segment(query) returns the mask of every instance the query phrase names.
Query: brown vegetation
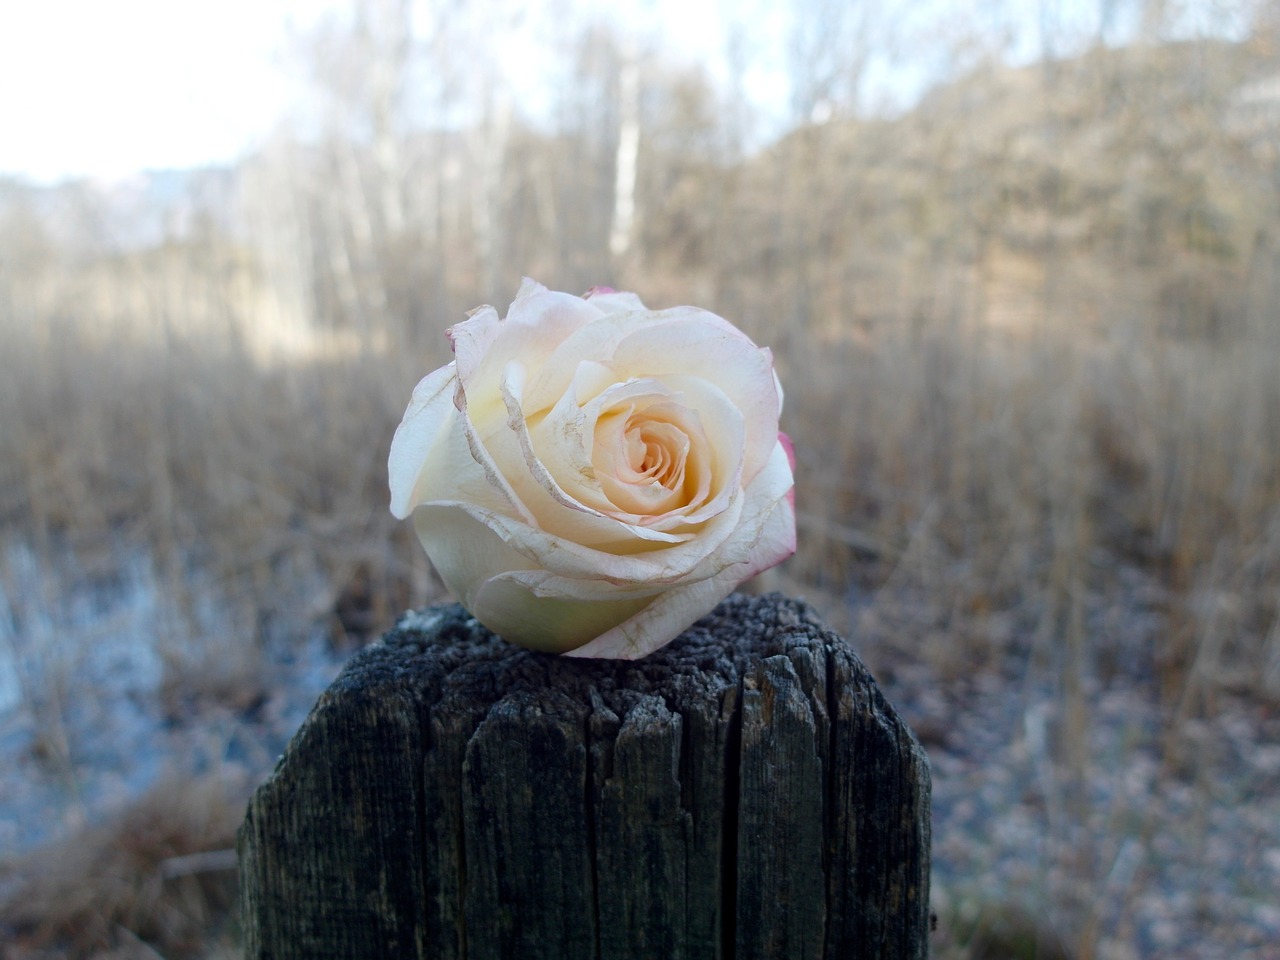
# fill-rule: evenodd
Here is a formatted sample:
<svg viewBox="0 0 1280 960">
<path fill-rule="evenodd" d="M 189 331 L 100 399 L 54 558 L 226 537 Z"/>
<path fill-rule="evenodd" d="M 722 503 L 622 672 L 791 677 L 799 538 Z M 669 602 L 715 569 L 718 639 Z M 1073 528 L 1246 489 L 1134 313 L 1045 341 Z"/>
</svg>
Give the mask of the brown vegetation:
<svg viewBox="0 0 1280 960">
<path fill-rule="evenodd" d="M 234 788 L 225 777 L 212 774 L 196 778 L 172 777 L 105 821 L 6 866 L 0 903 L 0 931 L 6 943 L 0 953 L 6 960 L 53 955 L 134 958 L 205 956 L 234 898 L 234 845 L 247 794 L 243 780 Z"/>
<path fill-rule="evenodd" d="M 180 613 L 158 625 L 172 710 L 211 700 L 244 710 L 258 697 L 260 647 L 269 629 L 328 622 L 340 641 L 364 639 L 440 592 L 410 530 L 388 515 L 384 461 L 390 438 L 415 380 L 447 358 L 443 329 L 481 300 L 505 305 L 523 273 L 570 291 L 602 283 L 638 290 L 653 307 L 689 301 L 721 312 L 775 350 L 788 399 L 784 419 L 798 450 L 802 550 L 786 571 L 799 588 L 842 604 L 852 583 L 910 606 L 918 632 L 894 644 L 953 678 L 1013 659 L 1038 663 L 1055 677 L 1078 743 L 1087 741 L 1086 682 L 1137 671 L 1158 690 L 1173 767 L 1186 723 L 1214 716 L 1221 695 L 1242 693 L 1274 705 L 1280 692 L 1280 197 L 1275 174 L 1280 103 L 1258 85 L 1276 73 L 1275 48 L 1264 31 L 1247 42 L 1140 44 L 1022 68 L 979 67 L 898 119 L 840 119 L 799 128 L 760 154 L 742 155 L 705 80 L 653 66 L 644 78 L 634 233 L 626 250 L 610 255 L 619 48 L 596 36 L 556 134 L 537 132 L 497 110 L 473 131 L 391 134 L 378 125 L 379 102 L 367 103 L 371 146 L 340 136 L 309 146 L 279 143 L 237 170 L 235 227 L 211 218 L 148 249 L 121 250 L 93 239 L 69 245 L 49 231 L 19 186 L 0 205 L 0 533 L 35 550 L 57 598 L 67 552 L 86 570 L 109 567 L 117 544 L 152 554 Z M 33 906 L 9 917 L 32 937 L 105 947 L 119 928 L 180 950 L 203 920 L 204 879 L 158 880 L 159 863 L 227 841 L 225 809 L 214 832 L 179 841 L 152 824 L 77 845 L 57 871 L 24 880 L 39 902 L 72 904 L 64 919 L 48 920 Z M 1162 630 L 1142 650 L 1122 649 L 1089 618 L 1100 602 L 1122 602 L 1130 568 L 1157 583 Z M 203 627 L 192 572 L 219 585 L 222 629 Z"/>
</svg>

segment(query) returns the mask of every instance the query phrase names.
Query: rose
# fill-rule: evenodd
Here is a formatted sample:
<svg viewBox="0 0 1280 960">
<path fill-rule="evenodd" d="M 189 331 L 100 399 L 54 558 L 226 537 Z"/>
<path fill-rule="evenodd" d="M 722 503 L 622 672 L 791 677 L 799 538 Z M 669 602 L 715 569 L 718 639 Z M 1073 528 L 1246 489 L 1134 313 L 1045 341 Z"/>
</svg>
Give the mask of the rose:
<svg viewBox="0 0 1280 960">
<path fill-rule="evenodd" d="M 480 307 L 447 332 L 456 359 L 419 382 L 393 440 L 388 463 L 392 514 L 402 519 L 412 515 L 418 536 L 445 584 L 479 621 L 512 642 L 545 651 L 588 657 L 639 658 L 667 643 L 749 578 L 790 556 L 796 547 L 790 443 L 777 427 L 783 398 L 770 354 L 715 314 L 689 306 L 650 312 L 634 294 L 598 288 L 581 297 L 552 292 L 526 278 L 504 320 L 491 306 Z"/>
</svg>

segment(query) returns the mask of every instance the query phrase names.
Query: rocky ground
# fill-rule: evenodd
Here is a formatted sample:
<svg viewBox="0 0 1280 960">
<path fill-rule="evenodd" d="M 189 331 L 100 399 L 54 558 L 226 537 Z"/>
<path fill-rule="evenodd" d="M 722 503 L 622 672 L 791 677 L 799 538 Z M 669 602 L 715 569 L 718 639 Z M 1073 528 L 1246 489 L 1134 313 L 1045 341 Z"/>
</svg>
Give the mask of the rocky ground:
<svg viewBox="0 0 1280 960">
<path fill-rule="evenodd" d="M 963 628 L 989 630 L 996 655 L 973 667 L 945 650 L 957 626 L 909 591 L 827 597 L 797 588 L 853 644 L 928 751 L 933 770 L 935 956 L 947 960 L 1201 958 L 1280 960 L 1280 706 L 1240 695 L 1219 697 L 1210 716 L 1180 717 L 1161 697 L 1149 661 L 1164 629 L 1151 584 L 1131 572 L 1117 596 L 1089 598 L 1089 629 L 1108 636 L 1116 656 L 1088 659 L 1073 684 L 1065 682 L 1061 651 L 1037 632 L 1034 611 L 995 614 Z M 307 643 L 267 645 L 265 696 L 246 707 L 211 706 L 184 718 L 164 711 L 152 656 L 126 643 L 132 618 L 155 613 L 137 596 L 133 611 L 112 608 L 118 630 L 100 634 L 93 655 L 77 659 L 77 672 L 64 680 L 56 737 L 40 727 L 50 708 L 12 698 L 0 718 L 0 852 L 11 859 L 44 843 L 68 843 L 108 811 L 122 808 L 167 768 L 249 784 L 262 776 L 343 659 L 319 634 Z M 22 874 L 0 870 L 0 898 L 16 889 Z"/>
<path fill-rule="evenodd" d="M 888 695 L 928 749 L 933 777 L 933 902 L 940 921 L 934 945 L 938 958 L 1103 958 L 1107 960 L 1150 958 L 1269 960 L 1280 959 L 1280 705 L 1240 696 L 1221 696 L 1211 715 L 1182 719 L 1162 699 L 1146 657 L 1162 642 L 1163 620 L 1148 601 L 1157 588 L 1135 571 L 1126 571 L 1120 592 L 1086 601 L 1090 623 L 1127 662 L 1101 669 L 1096 656 L 1084 665 L 1077 690 L 1065 689 L 1059 657 L 1041 654 L 1032 617 L 1009 614 L 990 618 L 984 628 L 1014 635 L 1005 657 L 967 672 L 948 656 L 922 654 L 937 618 L 917 596 L 853 597 L 833 619 L 846 616 L 845 634 L 859 648 Z"/>
</svg>

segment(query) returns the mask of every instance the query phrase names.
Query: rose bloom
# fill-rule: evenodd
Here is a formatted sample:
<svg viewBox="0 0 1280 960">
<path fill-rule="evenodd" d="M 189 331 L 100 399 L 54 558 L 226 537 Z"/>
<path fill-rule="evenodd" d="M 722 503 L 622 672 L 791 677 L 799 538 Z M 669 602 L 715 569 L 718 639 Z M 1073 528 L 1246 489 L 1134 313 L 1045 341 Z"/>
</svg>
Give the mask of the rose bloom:
<svg viewBox="0 0 1280 960">
<path fill-rule="evenodd" d="M 780 562 L 796 550 L 790 441 L 777 429 L 783 397 L 770 354 L 712 312 L 690 307 L 649 311 L 634 294 L 596 288 L 583 297 L 553 292 L 526 278 L 505 319 L 485 305 L 448 331 L 455 359 L 419 382 L 392 443 L 388 465 L 393 515 L 412 518 L 419 538 L 446 586 L 481 623 L 508 640 L 531 648 L 582 657 L 637 659 L 668 643 L 750 577 Z"/>
</svg>

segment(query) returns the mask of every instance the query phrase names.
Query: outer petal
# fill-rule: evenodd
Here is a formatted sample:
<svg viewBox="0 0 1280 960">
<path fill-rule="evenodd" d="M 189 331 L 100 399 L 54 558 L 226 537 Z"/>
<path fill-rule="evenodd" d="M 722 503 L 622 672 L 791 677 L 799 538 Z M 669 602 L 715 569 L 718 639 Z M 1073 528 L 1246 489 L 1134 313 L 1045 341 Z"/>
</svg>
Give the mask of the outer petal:
<svg viewBox="0 0 1280 960">
<path fill-rule="evenodd" d="M 473 605 L 469 607 L 474 616 L 496 633 L 521 645 L 551 653 L 565 653 L 607 632 L 645 608 L 650 602 L 647 598 L 586 601 L 537 596 L 517 581 L 497 577 L 485 583 L 478 592 Z"/>
<path fill-rule="evenodd" d="M 492 517 L 470 503 L 434 503 L 418 507 L 413 516 L 416 531 L 425 550 L 449 591 L 474 614 L 474 603 L 479 589 L 488 579 L 510 571 L 536 569 L 536 565 L 494 532 L 491 523 Z"/>
<path fill-rule="evenodd" d="M 587 292 L 583 299 L 587 300 L 607 314 L 626 312 L 643 312 L 648 310 L 635 293 L 615 291 L 610 288 L 597 287 Z"/>
<path fill-rule="evenodd" d="M 458 384 L 452 363 L 429 375 L 420 382 L 393 439 L 388 460 L 388 470 L 392 513 L 402 520 L 418 506 L 432 502 L 465 500 L 481 511 L 504 513 L 530 522 L 532 517 L 480 443 L 466 415 L 465 402 L 458 406 Z"/>
<path fill-rule="evenodd" d="M 749 488 L 731 500 L 723 512 L 709 521 L 698 536 L 686 542 L 649 549 L 640 541 L 630 541 L 631 553 L 598 550 L 550 534 L 503 513 L 465 503 L 455 504 L 481 521 L 514 550 L 524 555 L 526 560 L 507 569 L 538 569 L 571 580 L 599 580 L 618 585 L 653 583 L 670 584 L 705 579 L 718 574 L 724 567 L 746 561 L 776 502 L 784 498 L 793 486 L 792 474 L 783 445 L 775 444 L 774 455 Z"/>
<path fill-rule="evenodd" d="M 520 584 L 536 597 L 587 602 L 596 602 L 617 599 L 649 599 L 668 589 L 668 585 L 656 583 L 639 582 L 632 584 L 614 584 L 601 579 L 579 580 L 560 577 L 540 570 L 520 570 L 502 574 L 498 579 Z"/>
<path fill-rule="evenodd" d="M 438 450 L 453 425 L 454 416 L 453 395 L 457 377 L 452 363 L 426 376 L 417 384 L 403 418 L 394 435 L 388 459 L 388 470 L 392 515 L 404 520 L 425 496 L 421 483 L 424 467 L 438 458 Z"/>
<path fill-rule="evenodd" d="M 528 385 L 526 397 L 526 412 L 531 414 L 553 406 L 572 385 L 580 364 L 588 360 L 615 366 L 610 361 L 620 341 L 629 333 L 666 322 L 666 311 L 647 311 L 638 313 L 621 313 L 604 316 L 574 332 L 559 343 L 536 370 Z M 643 375 L 649 375 L 650 371 L 642 371 Z"/>
<path fill-rule="evenodd" d="M 616 584 L 655 583 L 671 584 L 693 577 L 708 576 L 703 571 L 715 562 L 714 557 L 726 540 L 733 536 L 742 514 L 744 496 L 739 495 L 693 539 L 670 545 L 657 545 L 634 538 L 597 549 L 554 535 L 507 516 L 484 511 L 485 520 L 499 537 L 529 558 L 522 568 L 539 569 L 570 579 L 601 580 Z"/>
<path fill-rule="evenodd" d="M 518 361 L 530 369 L 540 369 L 563 340 L 605 314 L 600 308 L 578 297 L 551 291 L 526 278 L 503 320 L 492 307 L 483 307 L 473 312 L 469 319 L 450 328 L 448 334 L 453 346 L 458 376 L 473 404 L 472 417 L 483 432 L 488 426 L 487 414 L 502 417 L 499 389 L 503 372 L 510 363 Z"/>
<path fill-rule="evenodd" d="M 496 535 L 484 518 L 476 515 L 471 505 L 435 504 L 419 508 L 414 515 L 416 533 L 448 589 L 479 621 L 508 640 L 531 648 L 558 653 L 586 642 L 617 625 L 648 604 L 651 595 L 664 589 L 661 584 L 649 584 L 644 591 L 619 592 L 596 580 L 599 596 L 586 601 L 540 589 L 521 580 L 524 573 L 533 578 L 532 584 L 545 575 L 533 568 L 527 558 Z"/>
<path fill-rule="evenodd" d="M 587 658 L 639 659 L 667 644 L 700 618 L 708 613 L 741 583 L 792 555 L 796 548 L 794 510 L 785 497 L 776 504 L 752 549 L 748 560 L 728 567 L 712 578 L 674 588 L 659 595 L 649 604 L 621 623 L 582 646 L 566 651 L 565 656 Z"/>
<path fill-rule="evenodd" d="M 638 659 L 668 643 L 732 592 L 739 584 L 791 556 L 796 549 L 794 509 L 786 496 L 776 502 L 751 544 L 741 538 L 747 559 L 724 568 L 713 577 L 669 588 L 649 582 L 625 587 L 598 581 L 560 579 L 539 570 L 514 571 L 490 577 L 466 595 L 464 603 L 483 624 L 508 639 L 532 648 L 577 657 Z M 480 522 L 467 518 L 458 530 L 473 547 L 472 558 L 485 556 L 490 564 L 515 561 L 492 544 L 482 545 L 477 537 L 465 537 L 466 524 Z"/>
</svg>

